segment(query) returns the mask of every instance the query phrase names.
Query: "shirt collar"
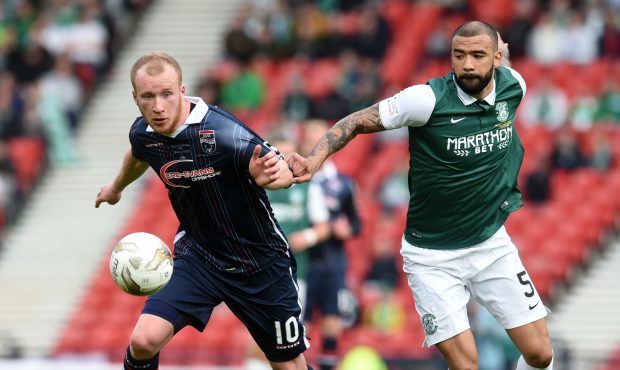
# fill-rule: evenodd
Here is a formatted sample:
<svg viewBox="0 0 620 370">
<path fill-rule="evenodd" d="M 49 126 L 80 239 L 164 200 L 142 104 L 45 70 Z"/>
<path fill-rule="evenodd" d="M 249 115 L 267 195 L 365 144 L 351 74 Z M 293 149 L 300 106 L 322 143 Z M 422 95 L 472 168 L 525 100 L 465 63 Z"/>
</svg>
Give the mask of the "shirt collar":
<svg viewBox="0 0 620 370">
<path fill-rule="evenodd" d="M 208 105 L 199 97 L 185 96 L 184 100 L 196 105 L 191 111 L 183 125 L 182 125 L 170 136 L 174 137 L 179 133 L 184 130 L 187 125 L 201 123 L 204 116 L 205 116 L 209 109 Z M 146 131 L 149 132 L 155 132 L 150 126 L 147 126 Z"/>
<path fill-rule="evenodd" d="M 453 74 L 453 79 L 456 87 L 458 96 L 462 103 L 467 106 L 474 103 L 479 99 L 477 99 L 463 91 L 458 85 L 455 80 L 455 76 Z M 491 91 L 487 96 L 482 99 L 487 103 L 492 106 L 495 104 L 496 94 L 495 82 L 493 78 L 493 87 Z"/>
</svg>

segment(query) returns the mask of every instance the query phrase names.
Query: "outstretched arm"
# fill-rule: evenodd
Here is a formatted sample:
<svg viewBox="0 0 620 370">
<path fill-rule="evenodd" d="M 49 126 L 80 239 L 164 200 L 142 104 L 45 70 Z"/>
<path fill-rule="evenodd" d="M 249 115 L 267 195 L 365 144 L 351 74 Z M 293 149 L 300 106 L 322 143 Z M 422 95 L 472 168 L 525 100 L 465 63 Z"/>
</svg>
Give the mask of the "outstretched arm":
<svg viewBox="0 0 620 370">
<path fill-rule="evenodd" d="M 310 153 L 306 159 L 294 152 L 289 160 L 289 167 L 291 167 L 294 177 L 293 182 L 298 183 L 308 181 L 328 157 L 342 148 L 351 140 L 360 133 L 371 133 L 386 130 L 381 121 L 378 103 L 369 107 L 351 114 L 340 120 L 321 137 Z"/>
<path fill-rule="evenodd" d="M 131 149 L 129 149 L 125 155 L 119 172 L 115 178 L 107 184 L 103 186 L 97 195 L 95 206 L 97 209 L 101 203 L 106 202 L 112 205 L 116 204 L 120 200 L 122 191 L 127 186 L 140 177 L 149 167 L 147 163 L 139 160 L 132 155 Z"/>
</svg>

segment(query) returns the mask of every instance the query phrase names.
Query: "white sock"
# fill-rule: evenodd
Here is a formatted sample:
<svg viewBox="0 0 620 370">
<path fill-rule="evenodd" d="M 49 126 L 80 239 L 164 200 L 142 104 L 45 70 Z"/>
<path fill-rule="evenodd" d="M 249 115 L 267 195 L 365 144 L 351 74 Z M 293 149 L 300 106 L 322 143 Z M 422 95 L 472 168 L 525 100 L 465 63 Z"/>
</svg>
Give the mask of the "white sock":
<svg viewBox="0 0 620 370">
<path fill-rule="evenodd" d="M 551 361 L 551 362 L 547 367 L 543 368 L 537 368 L 533 367 L 526 363 L 522 355 L 520 357 L 517 364 L 516 370 L 552 370 L 553 368 L 553 357 Z"/>
</svg>

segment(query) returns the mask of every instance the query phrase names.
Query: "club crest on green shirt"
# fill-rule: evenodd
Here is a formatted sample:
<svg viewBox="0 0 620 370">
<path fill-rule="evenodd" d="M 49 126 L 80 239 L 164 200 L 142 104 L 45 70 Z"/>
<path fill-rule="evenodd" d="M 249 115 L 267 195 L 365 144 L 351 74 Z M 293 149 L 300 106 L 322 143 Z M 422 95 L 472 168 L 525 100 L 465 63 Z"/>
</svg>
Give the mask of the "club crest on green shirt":
<svg viewBox="0 0 620 370">
<path fill-rule="evenodd" d="M 496 102 L 495 108 L 497 115 L 497 117 L 498 121 L 502 122 L 507 120 L 509 116 L 508 106 L 506 101 Z"/>
</svg>

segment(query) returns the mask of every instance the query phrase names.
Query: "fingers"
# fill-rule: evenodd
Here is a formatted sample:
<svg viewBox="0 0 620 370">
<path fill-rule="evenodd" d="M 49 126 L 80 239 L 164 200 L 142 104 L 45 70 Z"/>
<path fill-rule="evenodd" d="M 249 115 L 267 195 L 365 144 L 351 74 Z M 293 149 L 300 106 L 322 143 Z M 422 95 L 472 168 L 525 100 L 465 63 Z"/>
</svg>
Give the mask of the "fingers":
<svg viewBox="0 0 620 370">
<path fill-rule="evenodd" d="M 261 150 L 261 145 L 256 145 L 254 148 L 251 160 L 253 160 L 255 161 L 259 159 L 259 157 Z"/>
<path fill-rule="evenodd" d="M 311 178 L 311 174 L 309 173 L 307 173 L 300 176 L 297 176 L 293 177 L 293 183 L 295 183 L 297 184 L 309 181 Z"/>
<path fill-rule="evenodd" d="M 99 208 L 99 206 L 103 201 L 104 200 L 100 199 L 101 195 L 103 192 L 104 189 L 103 186 L 97 194 L 97 197 L 95 203 L 95 208 Z"/>
</svg>

